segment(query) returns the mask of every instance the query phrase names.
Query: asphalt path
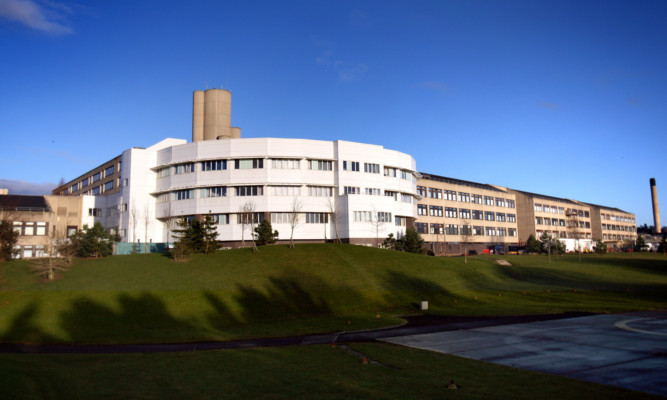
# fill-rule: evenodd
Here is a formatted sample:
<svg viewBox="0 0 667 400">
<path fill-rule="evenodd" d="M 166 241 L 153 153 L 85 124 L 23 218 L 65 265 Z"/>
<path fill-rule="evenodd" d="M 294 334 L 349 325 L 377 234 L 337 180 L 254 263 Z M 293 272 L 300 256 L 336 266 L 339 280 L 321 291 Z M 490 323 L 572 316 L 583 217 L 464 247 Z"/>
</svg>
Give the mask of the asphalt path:
<svg viewBox="0 0 667 400">
<path fill-rule="evenodd" d="M 428 350 L 524 369 L 550 373 L 587 381 L 617 386 L 667 397 L 667 312 L 640 312 L 635 313 L 594 315 L 562 319 L 461 329 L 456 331 L 445 331 L 385 338 L 382 341 Z"/>
<path fill-rule="evenodd" d="M 591 314 L 579 313 L 556 314 L 520 316 L 488 317 L 454 317 L 433 315 L 413 316 L 405 316 L 407 323 L 396 327 L 372 330 L 327 333 L 285 337 L 252 339 L 228 341 L 181 343 L 145 344 L 78 345 L 58 344 L 30 344 L 0 343 L 0 353 L 51 354 L 111 354 L 134 353 L 181 352 L 250 348 L 288 346 L 357 342 L 366 342 L 393 337 L 496 326 L 521 323 L 568 318 Z"/>
</svg>

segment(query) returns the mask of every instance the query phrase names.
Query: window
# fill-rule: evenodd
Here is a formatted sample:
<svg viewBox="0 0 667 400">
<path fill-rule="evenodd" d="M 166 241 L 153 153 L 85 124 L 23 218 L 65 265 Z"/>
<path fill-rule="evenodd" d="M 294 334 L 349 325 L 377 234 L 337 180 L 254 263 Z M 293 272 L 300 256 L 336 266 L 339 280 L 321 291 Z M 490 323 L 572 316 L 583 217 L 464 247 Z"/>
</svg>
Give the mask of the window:
<svg viewBox="0 0 667 400">
<path fill-rule="evenodd" d="M 100 208 L 89 208 L 89 216 L 97 217 L 101 217 L 102 215 L 102 209 Z"/>
<path fill-rule="evenodd" d="M 405 203 L 411 203 L 413 202 L 413 198 L 412 195 L 405 193 L 401 193 L 401 201 Z"/>
<path fill-rule="evenodd" d="M 511 199 L 507 199 L 506 202 L 507 200 L 507 207 L 510 208 L 516 208 L 515 205 L 515 200 Z"/>
<path fill-rule="evenodd" d="M 300 169 L 300 160 L 294 159 L 273 159 L 272 162 L 272 168 L 275 169 Z"/>
<path fill-rule="evenodd" d="M 185 164 L 180 164 L 175 166 L 175 175 L 185 174 L 187 173 L 191 173 L 195 171 L 195 164 L 193 163 L 183 163 Z"/>
<path fill-rule="evenodd" d="M 450 224 L 446 225 L 446 231 L 447 235 L 458 235 L 458 225 L 457 225 Z"/>
<path fill-rule="evenodd" d="M 332 161 L 324 160 L 309 160 L 309 168 L 310 170 L 331 171 L 332 169 Z"/>
<path fill-rule="evenodd" d="M 83 188 L 87 187 L 89 183 L 89 179 L 87 178 L 81 181 L 81 188 Z"/>
<path fill-rule="evenodd" d="M 543 208 L 543 212 L 548 213 L 550 213 L 550 206 L 548 205 L 544 205 Z"/>
<path fill-rule="evenodd" d="M 355 187 L 345 186 L 344 189 L 344 193 L 347 195 L 351 195 L 360 194 L 360 189 L 359 187 Z"/>
<path fill-rule="evenodd" d="M 235 188 L 235 192 L 236 196 L 262 196 L 263 194 L 263 186 L 238 186 L 236 187 Z"/>
<path fill-rule="evenodd" d="M 516 222 L 516 215 L 514 214 L 507 214 L 507 222 Z"/>
<path fill-rule="evenodd" d="M 230 218 L 229 214 L 211 214 L 212 218 L 215 224 L 220 225 L 228 225 L 230 222 Z"/>
<path fill-rule="evenodd" d="M 478 220 L 482 220 L 483 218 L 483 212 L 480 210 L 472 210 L 472 219 Z"/>
<path fill-rule="evenodd" d="M 564 208 L 562 207 L 558 207 L 558 214 L 559 214 L 563 215 L 564 213 Z"/>
<path fill-rule="evenodd" d="M 472 194 L 471 198 L 473 203 L 478 204 L 483 204 L 482 197 L 482 195 Z"/>
<path fill-rule="evenodd" d="M 398 199 L 398 192 L 390 191 L 385 189 L 384 194 L 387 197 L 393 197 L 396 202 Z"/>
<path fill-rule="evenodd" d="M 163 193 L 159 195 L 158 196 L 156 201 L 159 203 L 164 203 L 169 201 L 169 193 Z"/>
<path fill-rule="evenodd" d="M 485 211 L 484 213 L 485 215 L 485 220 L 489 221 L 493 221 L 495 220 L 495 216 L 494 212 Z"/>
<path fill-rule="evenodd" d="M 516 237 L 517 235 L 517 230 L 514 228 L 508 228 L 508 236 L 512 237 Z"/>
<path fill-rule="evenodd" d="M 445 194 L 444 198 L 447 200 L 456 201 L 457 197 L 457 191 L 445 190 Z"/>
<path fill-rule="evenodd" d="M 550 226 L 551 224 L 551 219 L 547 217 L 548 218 L 544 218 L 544 225 Z"/>
<path fill-rule="evenodd" d="M 586 221 L 585 224 L 585 228 L 590 229 L 591 225 L 590 226 L 590 222 Z"/>
<path fill-rule="evenodd" d="M 70 193 L 73 192 L 77 191 L 78 189 L 78 183 L 77 183 L 73 185 L 72 185 L 70 189 Z"/>
<path fill-rule="evenodd" d="M 92 195 L 98 195 L 100 192 L 100 186 L 96 186 L 96 187 L 92 189 Z"/>
<path fill-rule="evenodd" d="M 543 218 L 541 217 L 536 217 L 536 224 L 538 225 L 542 225 L 543 223 Z"/>
<path fill-rule="evenodd" d="M 402 170 L 401 171 L 401 179 L 408 180 L 412 180 L 412 176 L 413 177 L 410 171 Z"/>
<path fill-rule="evenodd" d="M 396 216 L 395 219 L 395 226 L 406 226 L 407 224 L 407 219 L 406 217 L 402 217 Z"/>
<path fill-rule="evenodd" d="M 70 237 L 77 233 L 77 227 L 75 226 L 67 226 L 67 237 Z"/>
<path fill-rule="evenodd" d="M 227 169 L 227 161 L 225 160 L 211 160 L 209 161 L 205 161 L 201 162 L 202 171 L 206 171 L 225 170 Z"/>
<path fill-rule="evenodd" d="M 271 194 L 275 196 L 299 196 L 300 194 L 300 187 L 298 186 L 272 186 L 271 189 Z"/>
<path fill-rule="evenodd" d="M 486 235 L 489 236 L 496 236 L 496 232 L 495 227 L 486 227 Z"/>
<path fill-rule="evenodd" d="M 417 206 L 418 210 L 418 215 L 423 215 L 423 216 L 427 215 L 427 205 L 422 204 L 418 204 Z"/>
<path fill-rule="evenodd" d="M 379 174 L 380 172 L 380 168 L 379 164 L 369 163 L 364 163 L 364 171 L 367 173 L 374 173 Z"/>
<path fill-rule="evenodd" d="M 558 226 L 558 219 L 554 218 L 552 218 L 551 224 L 554 226 Z"/>
<path fill-rule="evenodd" d="M 235 162 L 235 169 L 262 169 L 263 167 L 263 159 L 257 158 L 253 159 L 240 159 L 234 160 Z"/>
<path fill-rule="evenodd" d="M 484 230 L 482 226 L 473 226 L 472 229 L 473 235 L 476 236 L 483 236 L 484 234 Z"/>
<path fill-rule="evenodd" d="M 556 214 L 558 213 L 558 211 L 557 207 L 553 206 L 551 206 L 551 213 Z"/>
<path fill-rule="evenodd" d="M 498 227 L 497 230 L 497 236 L 507 236 L 507 229 L 503 227 Z"/>
<path fill-rule="evenodd" d="M 291 220 L 292 213 L 286 212 L 281 212 L 277 213 L 271 213 L 271 223 L 274 224 L 289 224 Z M 296 214 L 298 219 L 301 220 L 301 218 L 300 214 Z"/>
<path fill-rule="evenodd" d="M 328 223 L 328 214 L 326 213 L 306 213 L 306 223 L 315 224 L 320 224 Z"/>
<path fill-rule="evenodd" d="M 456 218 L 458 217 L 457 208 L 447 207 L 446 206 L 445 212 L 445 216 L 449 218 Z"/>
<path fill-rule="evenodd" d="M 499 207 L 505 207 L 506 205 L 505 199 L 503 198 L 496 198 L 496 206 Z"/>
<path fill-rule="evenodd" d="M 428 232 L 428 224 L 426 223 L 415 223 L 415 227 L 418 233 L 423 234 L 427 234 Z"/>
<path fill-rule="evenodd" d="M 371 195 L 380 196 L 381 194 L 381 190 L 378 188 L 365 188 L 365 191 L 366 195 Z"/>
<path fill-rule="evenodd" d="M 437 224 L 433 223 L 431 224 L 430 225 L 430 233 L 433 234 L 443 234 L 444 232 L 444 225 L 442 224 Z"/>
<path fill-rule="evenodd" d="M 245 224 L 258 224 L 264 221 L 264 213 L 262 212 L 256 212 L 252 213 L 246 213 L 236 214 L 237 216 L 237 224 L 243 224 L 245 221 Z"/>
<path fill-rule="evenodd" d="M 458 192 L 458 201 L 463 202 L 470 202 L 470 194 L 468 193 L 462 192 Z"/>
<path fill-rule="evenodd" d="M 164 167 L 159 169 L 158 168 L 157 175 L 158 173 L 158 178 L 161 178 L 166 177 L 170 175 L 170 167 Z"/>
<path fill-rule="evenodd" d="M 484 204 L 487 205 L 493 206 L 494 204 L 494 197 L 490 196 L 484 196 Z"/>
<path fill-rule="evenodd" d="M 426 187 L 422 186 L 417 186 L 417 194 L 421 197 L 426 197 Z"/>
<path fill-rule="evenodd" d="M 504 222 L 506 221 L 506 217 L 505 213 L 496 213 L 496 220 L 500 222 Z"/>
<path fill-rule="evenodd" d="M 333 188 L 329 187 L 323 187 L 309 186 L 308 189 L 308 195 L 312 197 L 331 197 L 333 194 Z"/>
<path fill-rule="evenodd" d="M 35 234 L 35 231 L 34 222 L 25 222 L 24 225 L 24 231 L 23 235 L 27 236 L 31 236 Z"/>
<path fill-rule="evenodd" d="M 396 169 L 397 168 L 385 167 L 384 168 L 384 176 L 391 177 L 395 177 L 397 176 Z"/>
<path fill-rule="evenodd" d="M 468 225 L 461 225 L 460 228 L 460 234 L 469 236 L 472 235 L 472 227 Z"/>
<path fill-rule="evenodd" d="M 189 189 L 191 190 L 181 190 L 173 192 L 174 196 L 174 200 L 182 200 L 193 199 L 194 197 L 194 190 Z"/>
<path fill-rule="evenodd" d="M 101 172 L 96 173 L 98 174 L 93 175 L 93 183 L 99 181 L 101 178 Z"/>
<path fill-rule="evenodd" d="M 355 172 L 357 172 L 360 170 L 359 166 L 359 162 L 351 161 L 343 161 L 343 170 Z"/>
<path fill-rule="evenodd" d="M 535 204 L 534 206 L 534 210 L 537 212 L 542 212 L 542 205 L 540 204 Z"/>
<path fill-rule="evenodd" d="M 111 167 L 106 168 L 104 172 L 105 177 L 109 176 L 114 174 L 114 170 L 115 170 L 114 166 L 109 166 Z"/>
<path fill-rule="evenodd" d="M 201 189 L 200 197 L 203 198 L 220 197 L 224 197 L 228 194 L 227 193 L 226 187 L 212 187 L 208 188 L 205 188 Z"/>
<path fill-rule="evenodd" d="M 441 206 L 429 206 L 429 215 L 432 216 L 442 217 L 443 215 L 443 207 Z"/>
<path fill-rule="evenodd" d="M 369 211 L 354 211 L 354 221 L 357 222 L 368 222 L 372 221 L 372 213 Z"/>
<path fill-rule="evenodd" d="M 113 181 L 109 181 L 104 184 L 104 191 L 110 190 L 113 189 L 114 185 L 114 183 Z"/>
<path fill-rule="evenodd" d="M 584 217 L 586 218 L 590 218 L 590 214 L 589 211 L 584 211 Z"/>
<path fill-rule="evenodd" d="M 380 222 L 391 222 L 392 218 L 392 214 L 388 212 L 377 212 L 377 221 Z"/>
<path fill-rule="evenodd" d="M 429 196 L 430 198 L 441 199 L 442 199 L 442 189 L 428 188 Z"/>
<path fill-rule="evenodd" d="M 459 213 L 460 217 L 465 219 L 469 219 L 471 218 L 471 214 L 469 209 L 459 209 Z"/>
</svg>

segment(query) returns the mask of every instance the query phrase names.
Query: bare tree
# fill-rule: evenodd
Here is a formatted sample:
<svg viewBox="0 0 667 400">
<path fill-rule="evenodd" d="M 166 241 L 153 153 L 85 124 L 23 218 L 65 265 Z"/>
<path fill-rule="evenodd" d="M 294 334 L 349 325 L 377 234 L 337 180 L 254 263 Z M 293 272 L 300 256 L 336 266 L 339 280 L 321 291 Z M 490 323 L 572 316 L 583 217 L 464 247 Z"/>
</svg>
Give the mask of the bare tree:
<svg viewBox="0 0 667 400">
<path fill-rule="evenodd" d="M 468 264 L 467 263 L 468 248 L 470 244 L 472 235 L 472 227 L 469 225 L 467 225 L 467 221 L 465 219 L 461 219 L 461 224 L 459 234 L 460 238 L 460 242 L 464 247 L 464 263 Z"/>
<path fill-rule="evenodd" d="M 303 202 L 299 198 L 295 196 L 292 200 L 290 211 L 288 217 L 288 221 L 290 225 L 291 230 L 290 237 L 290 247 L 292 248 L 296 247 L 294 245 L 293 238 L 294 232 L 300 223 L 301 221 L 301 213 L 303 206 Z"/>
<path fill-rule="evenodd" d="M 36 275 L 46 277 L 49 281 L 53 281 L 56 277 L 56 273 L 65 271 L 71 262 L 71 257 L 74 255 L 70 253 L 68 258 L 62 258 L 58 253 L 59 248 L 66 252 L 69 249 L 61 244 L 66 240 L 66 229 L 53 229 L 50 234 L 45 235 L 43 240 L 44 246 L 44 252 L 43 257 L 39 257 L 32 261 L 31 269 Z"/>
<path fill-rule="evenodd" d="M 150 207 L 150 205 L 147 201 L 144 205 L 143 215 L 142 216 L 142 220 L 144 227 L 144 237 L 145 253 L 148 253 L 148 235 L 149 229 L 152 224 L 152 213 Z"/>
<path fill-rule="evenodd" d="M 376 211 L 375 207 L 373 207 L 373 211 L 370 217 L 369 223 L 370 223 L 376 235 L 375 247 L 379 247 L 380 243 L 379 240 L 379 235 L 380 231 L 384 231 L 385 228 L 384 224 L 388 221 L 385 221 L 385 213 L 381 212 Z M 382 213 L 382 217 L 379 216 Z"/>
<path fill-rule="evenodd" d="M 249 229 L 253 245 L 253 251 L 256 252 L 258 251 L 254 237 L 253 232 L 254 232 L 255 212 L 256 207 L 254 202 L 249 200 L 240 207 L 239 212 L 241 220 L 242 226 L 242 246 L 245 247 L 244 232 Z"/>
<path fill-rule="evenodd" d="M 566 210 L 566 215 L 568 219 L 567 225 L 568 237 L 575 239 L 575 249 L 578 254 L 579 262 L 581 262 L 581 251 L 579 242 L 580 234 L 579 228 L 578 211 L 571 209 Z"/>
<path fill-rule="evenodd" d="M 132 253 L 136 253 L 137 250 L 136 247 L 137 237 L 136 239 L 137 225 L 138 225 L 140 216 L 139 215 L 139 211 L 133 201 L 133 204 L 129 212 L 130 224 L 132 228 L 132 234 L 133 240 Z"/>
<path fill-rule="evenodd" d="M 339 235 L 338 226 L 338 217 L 339 215 L 337 211 L 337 207 L 335 201 L 333 197 L 328 197 L 328 207 L 331 217 L 333 221 L 336 239 L 335 238 L 336 243 L 341 243 L 341 240 Z"/>
</svg>

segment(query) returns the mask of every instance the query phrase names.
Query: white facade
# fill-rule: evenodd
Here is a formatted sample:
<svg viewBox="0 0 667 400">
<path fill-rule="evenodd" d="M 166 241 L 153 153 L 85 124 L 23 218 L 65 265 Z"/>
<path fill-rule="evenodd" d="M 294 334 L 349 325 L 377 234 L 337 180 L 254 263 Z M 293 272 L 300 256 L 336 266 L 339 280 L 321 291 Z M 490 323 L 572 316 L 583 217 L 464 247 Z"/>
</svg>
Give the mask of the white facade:
<svg viewBox="0 0 667 400">
<path fill-rule="evenodd" d="M 111 195 L 86 198 L 84 208 L 97 208 L 96 216 L 87 216 L 89 225 L 98 220 L 106 227 L 119 229 L 123 242 L 144 241 L 171 242 L 167 220 L 212 214 L 220 221 L 217 227 L 219 241 L 232 243 L 250 239 L 250 231 L 242 232 L 242 225 L 237 221 L 239 211 L 247 204 L 252 204 L 259 218 L 269 219 L 274 229 L 279 231 L 279 240 L 289 240 L 291 229 L 286 220 L 295 202 L 301 203 L 300 222 L 294 231 L 294 240 L 318 241 L 335 239 L 336 229 L 333 214 L 336 218 L 339 237 L 344 241 L 370 244 L 382 240 L 390 233 L 399 238 L 416 217 L 416 162 L 410 155 L 373 145 L 341 141 L 323 141 L 298 139 L 255 138 L 247 139 L 236 138 L 188 143 L 184 140 L 166 139 L 146 149 L 134 148 L 123 152 L 120 191 Z"/>
</svg>

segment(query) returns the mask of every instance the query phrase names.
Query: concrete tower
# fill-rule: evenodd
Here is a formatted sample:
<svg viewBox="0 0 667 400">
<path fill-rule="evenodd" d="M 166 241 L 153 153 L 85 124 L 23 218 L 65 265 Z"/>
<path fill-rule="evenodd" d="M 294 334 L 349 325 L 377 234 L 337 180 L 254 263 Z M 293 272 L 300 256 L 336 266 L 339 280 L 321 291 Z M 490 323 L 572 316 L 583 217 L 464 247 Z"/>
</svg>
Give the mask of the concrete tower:
<svg viewBox="0 0 667 400">
<path fill-rule="evenodd" d="M 193 98 L 192 142 L 207 140 L 216 140 L 232 138 L 240 138 L 241 134 L 240 128 L 236 127 L 231 127 L 231 92 L 223 89 L 211 89 L 204 91 L 193 91 Z"/>
<path fill-rule="evenodd" d="M 650 181 L 652 201 L 654 218 L 655 230 L 656 234 L 661 234 L 660 215 L 659 217 L 658 201 L 655 178 L 651 178 Z"/>
</svg>

